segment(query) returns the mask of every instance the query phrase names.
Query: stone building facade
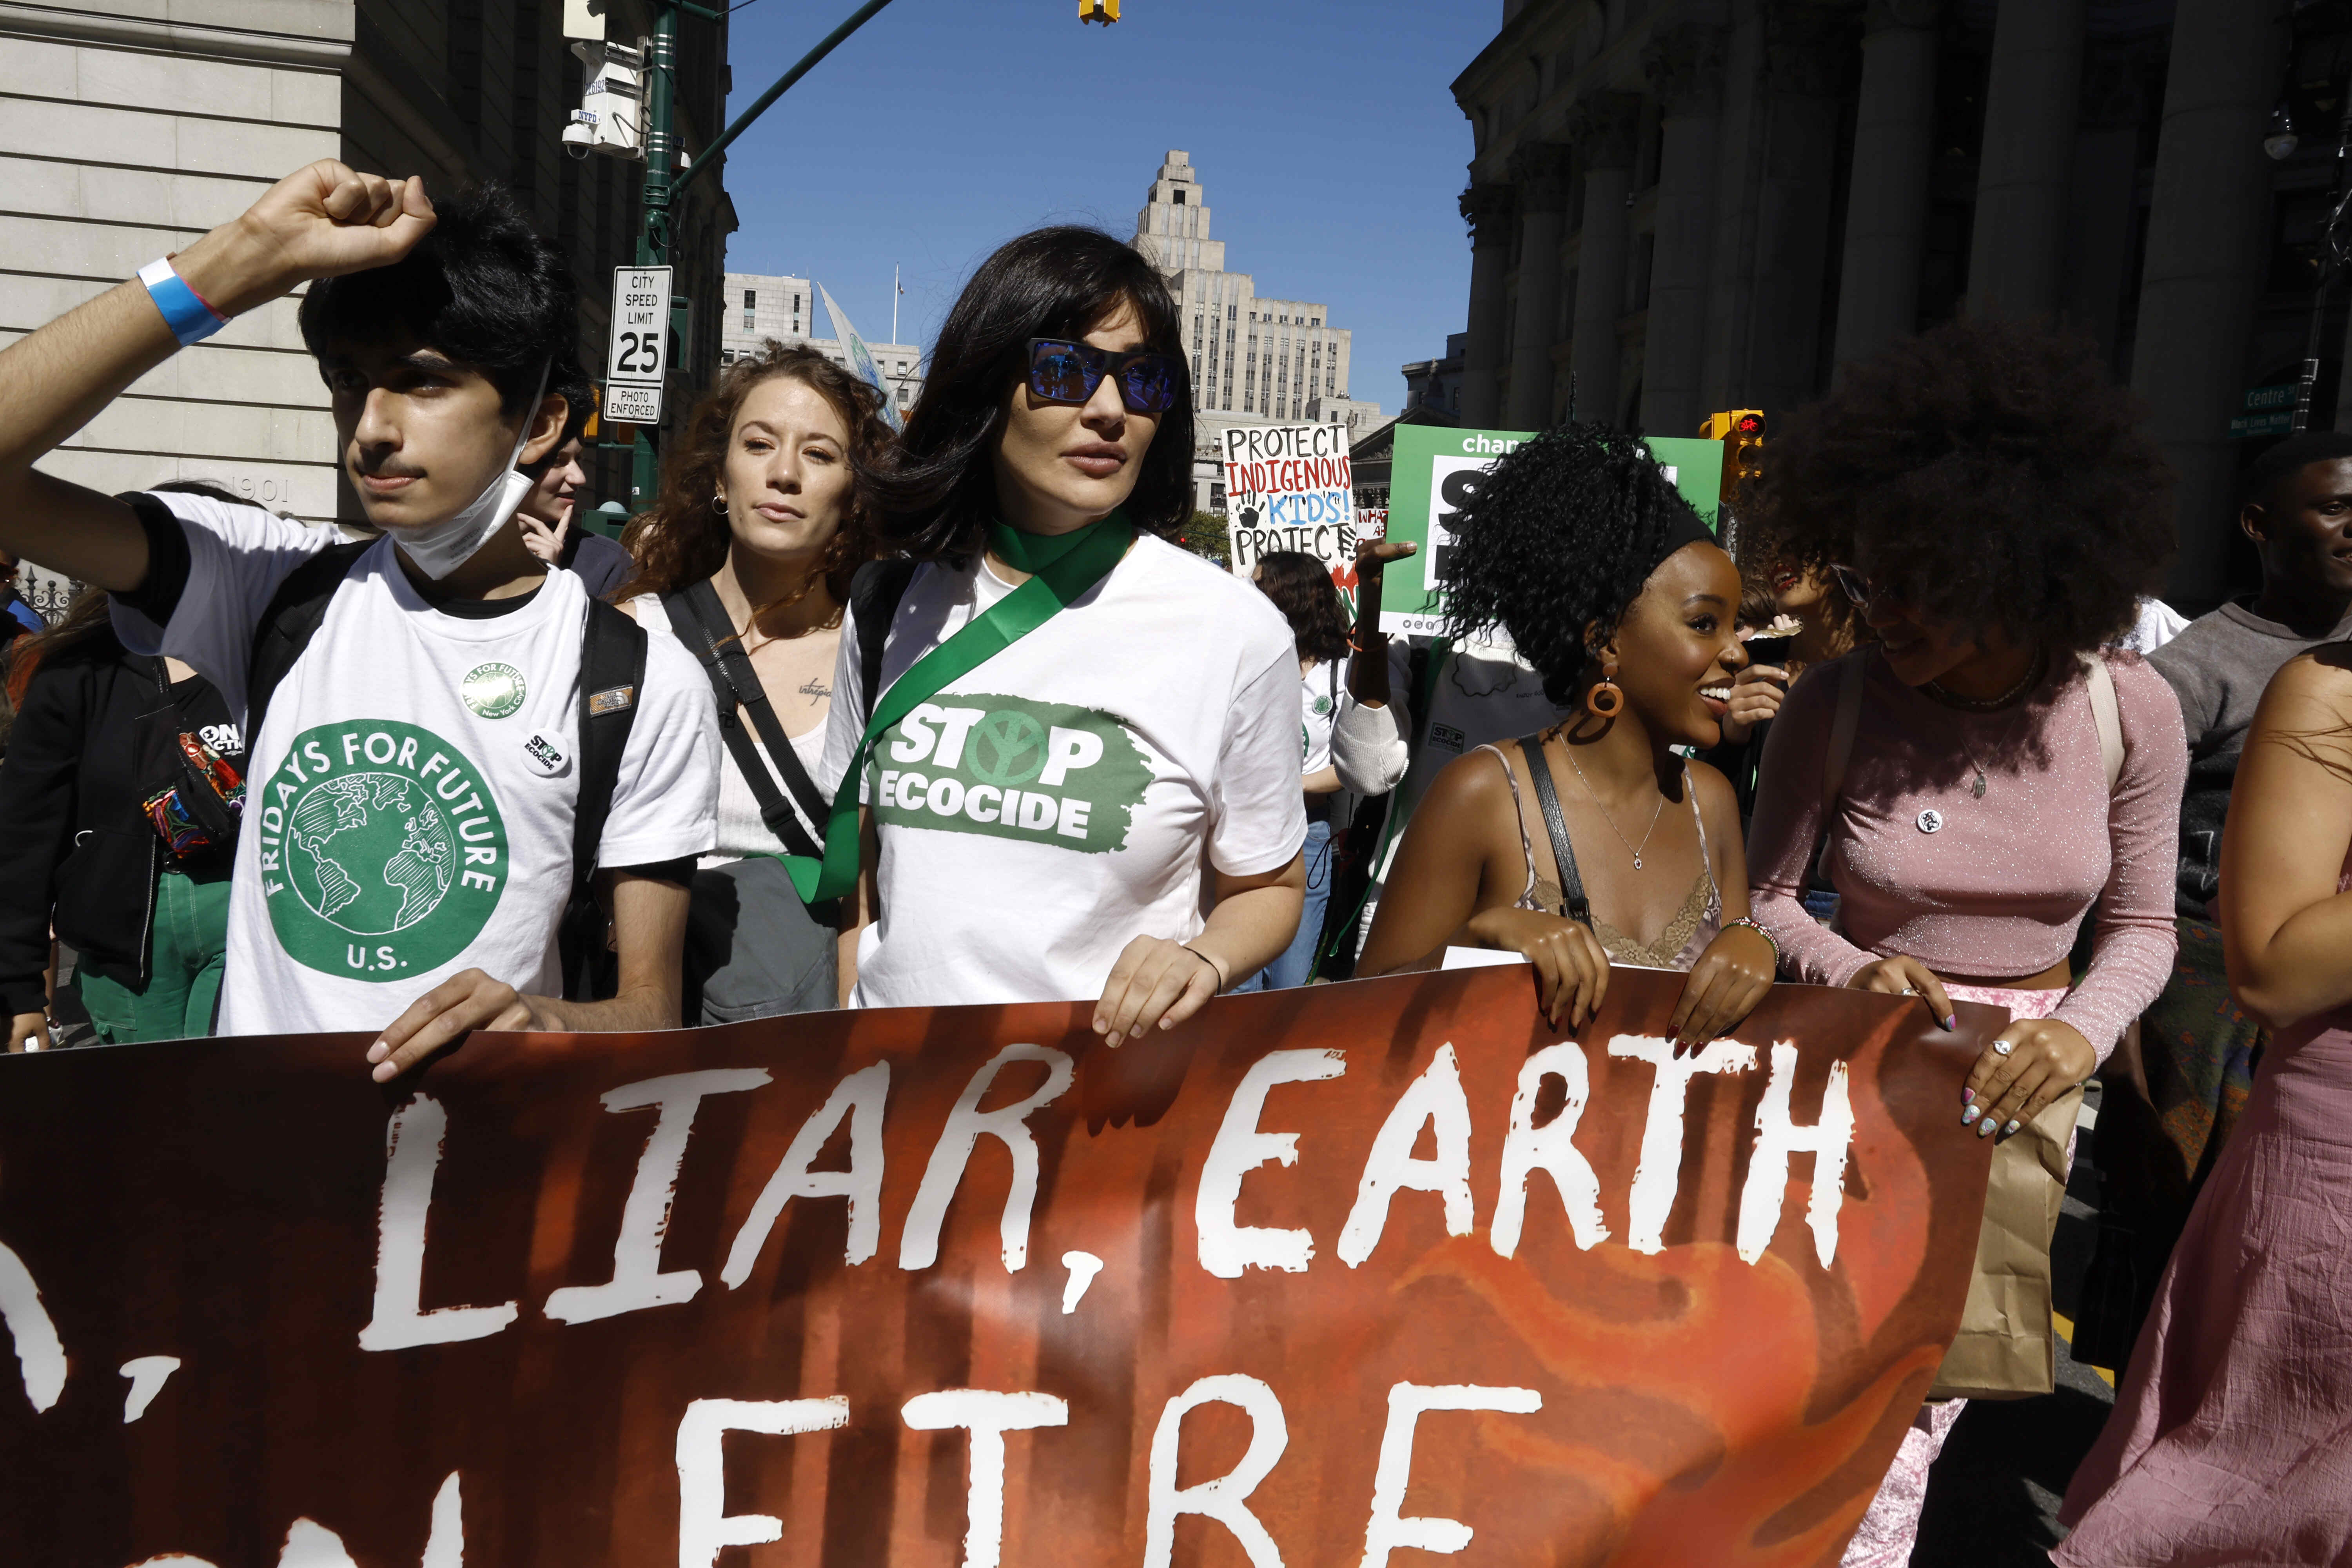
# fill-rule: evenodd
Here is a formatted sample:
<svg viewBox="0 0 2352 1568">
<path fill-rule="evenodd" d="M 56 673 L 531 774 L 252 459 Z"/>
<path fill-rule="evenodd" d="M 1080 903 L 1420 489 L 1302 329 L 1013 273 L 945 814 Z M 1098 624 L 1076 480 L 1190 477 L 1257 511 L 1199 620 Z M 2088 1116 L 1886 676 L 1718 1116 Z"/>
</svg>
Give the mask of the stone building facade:
<svg viewBox="0 0 2352 1568">
<path fill-rule="evenodd" d="M 814 326 L 822 306 L 810 279 L 792 277 L 730 272 L 725 275 L 720 328 L 719 363 L 725 364 L 772 340 L 787 346 L 805 342 L 845 368 L 851 368 L 845 345 L 836 338 L 814 336 Z M 867 342 L 867 348 L 890 389 L 893 401 L 902 420 L 919 394 L 922 383 L 921 351 L 917 345 Z"/>
<path fill-rule="evenodd" d="M 1321 303 L 1257 297 L 1253 274 L 1226 271 L 1224 243 L 1211 238 L 1211 208 L 1186 152 L 1170 151 L 1150 188 L 1132 243 L 1165 272 L 1177 297 L 1197 405 L 1202 411 L 1253 415 L 1269 420 L 1303 421 L 1309 399 L 1349 399 L 1350 332 L 1327 324 L 1327 310 Z"/>
<path fill-rule="evenodd" d="M 2182 549 L 2171 592 L 2185 607 L 2213 604 L 2242 569 L 2231 544 L 2236 477 L 2251 448 L 2230 431 L 2246 389 L 2294 378 L 2308 319 L 2344 71 L 2336 8 L 2227 0 L 1505 0 L 1502 26 L 1453 85 L 1476 148 L 1461 206 L 1471 230 L 1472 270 L 1459 397 L 1463 424 L 1538 428 L 1563 416 L 1573 379 L 1578 414 L 1661 434 L 1691 435 L 1710 409 L 1786 410 L 1823 392 L 1842 365 L 1961 311 L 2054 320 L 2092 337 L 2152 412 L 2152 426 L 2178 470 Z M 2327 319 L 2319 423 L 2333 417 L 2345 330 L 2340 301 Z M 2305 137 L 2284 161 L 2265 157 L 2265 128 L 2284 90 Z"/>
<path fill-rule="evenodd" d="M 338 158 L 365 172 L 423 174 L 435 195 L 482 179 L 508 184 L 541 229 L 563 247 L 582 287 L 583 360 L 601 374 L 612 267 L 635 259 L 639 164 L 565 157 L 558 136 L 580 101 L 584 72 L 561 36 L 562 0 L 49 0 L 0 8 L 0 342 L 25 334 L 236 215 L 272 182 L 313 159 Z M 67 442 L 44 466 L 74 480 L 114 492 L 177 478 L 209 479 L 281 511 L 315 521 L 358 515 L 339 471 L 324 388 L 299 338 L 291 298 L 247 314 L 205 342 L 177 353 Z M 682 23 L 677 68 L 679 142 L 689 154 L 719 131 L 727 89 L 724 24 Z M 719 178 L 703 176 L 673 217 L 679 294 L 715 296 L 733 215 Z M 702 310 L 680 361 L 688 382 L 717 364 L 718 322 Z M 629 498 L 626 453 L 591 454 L 594 487 L 605 498 Z M 641 0 L 613 0 L 613 37 L 631 37 L 650 25 Z"/>
</svg>

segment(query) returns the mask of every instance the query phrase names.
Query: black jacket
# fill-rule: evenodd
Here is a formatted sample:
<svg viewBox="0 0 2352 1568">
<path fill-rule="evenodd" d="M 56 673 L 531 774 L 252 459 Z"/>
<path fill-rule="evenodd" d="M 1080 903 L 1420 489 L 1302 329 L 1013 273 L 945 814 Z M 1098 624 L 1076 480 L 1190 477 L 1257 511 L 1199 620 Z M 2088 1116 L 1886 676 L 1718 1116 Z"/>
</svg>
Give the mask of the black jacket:
<svg viewBox="0 0 2352 1568">
<path fill-rule="evenodd" d="M 128 653 L 110 632 L 103 632 L 44 659 L 27 686 L 0 771 L 0 1009 L 12 1015 L 40 1011 L 52 923 L 58 938 L 77 950 L 88 970 L 142 988 L 147 979 L 149 924 L 164 847 L 142 805 L 154 782 L 142 777 L 136 756 L 140 716 L 187 699 L 185 687 L 167 697 L 161 659 Z M 230 759 L 242 769 L 241 747 Z"/>
</svg>

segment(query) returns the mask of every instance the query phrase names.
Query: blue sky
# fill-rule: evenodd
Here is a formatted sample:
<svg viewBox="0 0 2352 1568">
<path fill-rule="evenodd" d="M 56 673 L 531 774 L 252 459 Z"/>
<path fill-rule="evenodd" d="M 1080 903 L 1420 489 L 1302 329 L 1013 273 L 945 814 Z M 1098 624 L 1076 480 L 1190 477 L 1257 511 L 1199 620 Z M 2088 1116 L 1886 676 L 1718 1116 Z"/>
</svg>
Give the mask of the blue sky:
<svg viewBox="0 0 2352 1568">
<path fill-rule="evenodd" d="M 1325 302 L 1332 324 L 1352 330 L 1352 393 L 1394 413 L 1402 402 L 1402 363 L 1442 354 L 1446 333 L 1463 330 L 1470 256 L 1456 205 L 1471 148 L 1470 128 L 1447 92 L 1450 82 L 1494 34 L 1493 5 L 1400 0 L 1124 0 L 1125 19 L 1109 28 L 1078 23 L 1076 0 L 896 0 L 774 105 L 730 150 L 725 176 L 741 224 L 728 250 L 730 270 L 814 277 L 870 341 L 889 333 L 891 267 L 903 268 L 900 337 L 927 346 L 969 272 L 999 242 L 1048 221 L 1093 221 L 1125 238 L 1167 149 L 1189 152 L 1232 269 L 1254 273 L 1259 294 Z M 741 110 L 854 7 L 853 0 L 757 0 L 732 17 L 733 113 Z"/>
</svg>

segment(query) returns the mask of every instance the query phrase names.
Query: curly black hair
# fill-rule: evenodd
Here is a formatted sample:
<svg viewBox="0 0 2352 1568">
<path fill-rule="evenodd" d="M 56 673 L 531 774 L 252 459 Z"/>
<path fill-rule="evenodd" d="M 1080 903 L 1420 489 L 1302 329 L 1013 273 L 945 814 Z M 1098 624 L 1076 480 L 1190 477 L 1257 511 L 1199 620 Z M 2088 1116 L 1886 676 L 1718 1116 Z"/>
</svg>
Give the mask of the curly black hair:
<svg viewBox="0 0 2352 1568">
<path fill-rule="evenodd" d="M 1319 559 L 1302 552 L 1276 551 L 1261 555 L 1255 570 L 1256 586 L 1286 615 L 1300 655 L 1333 662 L 1349 656 L 1349 630 L 1344 605 L 1328 569 Z"/>
<path fill-rule="evenodd" d="M 1448 635 L 1459 638 L 1499 624 L 1541 676 L 1547 698 L 1563 708 L 1578 700 L 1593 646 L 1612 635 L 1678 533 L 1704 526 L 1638 435 L 1591 423 L 1561 426 L 1528 440 L 1493 463 L 1449 528 L 1455 542 L 1446 553 Z"/>
<path fill-rule="evenodd" d="M 1826 398 L 1792 413 L 1768 448 L 1752 503 L 1755 520 L 1794 563 L 1817 569 L 1866 553 L 1878 578 L 1923 617 L 2063 653 L 2088 652 L 2112 640 L 2135 620 L 2137 597 L 2158 588 L 2176 549 L 2169 467 L 2145 426 L 2143 408 L 2107 373 L 2090 340 L 2011 321 L 1962 318 L 1848 367 L 1843 383 Z"/>
</svg>

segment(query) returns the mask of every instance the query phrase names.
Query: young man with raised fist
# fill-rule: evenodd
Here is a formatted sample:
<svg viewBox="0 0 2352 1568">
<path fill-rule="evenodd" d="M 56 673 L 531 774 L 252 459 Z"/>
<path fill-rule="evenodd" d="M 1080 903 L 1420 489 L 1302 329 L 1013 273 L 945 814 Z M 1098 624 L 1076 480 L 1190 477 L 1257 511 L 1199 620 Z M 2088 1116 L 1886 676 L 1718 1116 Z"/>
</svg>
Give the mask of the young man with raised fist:
<svg viewBox="0 0 2352 1568">
<path fill-rule="evenodd" d="M 713 839 L 718 743 L 706 681 L 674 644 L 653 641 L 527 550 L 513 519 L 532 464 L 562 438 L 577 331 L 573 281 L 500 193 L 473 192 L 434 209 L 419 179 L 394 182 L 322 160 L 278 182 L 242 216 L 0 353 L 0 546 L 113 594 L 118 629 L 132 649 L 183 658 L 220 688 L 249 742 L 218 1032 L 373 1031 L 368 1070 L 385 1081 L 476 1029 L 635 1030 L 676 1025 L 687 873 Z M 186 494 L 104 496 L 41 473 L 33 464 L 177 349 L 306 282 L 300 329 L 330 390 L 341 466 L 378 539 L 357 544 L 256 509 Z M 592 876 L 617 932 L 617 981 L 606 1000 L 564 1000 L 559 929 Z"/>
</svg>

